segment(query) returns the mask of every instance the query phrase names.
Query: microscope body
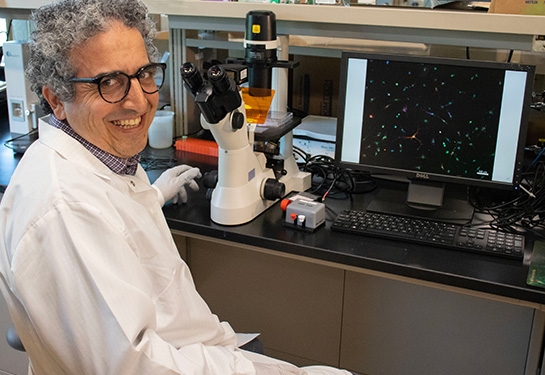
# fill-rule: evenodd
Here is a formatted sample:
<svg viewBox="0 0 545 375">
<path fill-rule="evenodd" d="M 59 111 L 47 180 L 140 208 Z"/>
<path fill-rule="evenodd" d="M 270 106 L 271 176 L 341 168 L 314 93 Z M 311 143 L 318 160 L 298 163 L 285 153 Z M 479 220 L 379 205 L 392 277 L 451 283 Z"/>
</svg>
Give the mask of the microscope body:
<svg viewBox="0 0 545 375">
<path fill-rule="evenodd" d="M 218 179 L 211 196 L 211 219 L 218 224 L 229 225 L 236 225 L 245 223 L 250 221 L 286 194 L 286 185 L 281 181 L 285 176 L 277 180 L 273 169 L 267 167 L 267 158 L 263 153 L 253 151 L 253 131 L 256 126 L 247 124 L 245 107 L 239 89 L 227 75 L 221 66 L 212 67 L 208 72 L 208 81 L 203 80 L 202 76 L 191 63 L 186 63 L 182 68 L 182 75 L 185 85 L 192 93 L 201 112 L 201 125 L 211 132 L 218 145 Z"/>
<path fill-rule="evenodd" d="M 254 151 L 254 143 L 256 124 L 247 124 L 245 107 L 239 88 L 233 79 L 229 77 L 220 64 L 208 69 L 206 81 L 192 63 L 186 63 L 180 68 L 185 87 L 190 90 L 201 113 L 201 126 L 210 130 L 219 147 L 218 164 L 218 178 L 211 197 L 211 219 L 218 224 L 229 225 L 243 224 L 250 221 L 281 198 L 291 191 L 303 191 L 311 187 L 311 173 L 300 171 L 293 156 L 292 132 L 282 138 L 280 155 L 271 157 L 261 152 Z M 296 64 L 276 59 L 276 49 L 278 45 L 276 34 L 276 19 L 274 13 L 269 11 L 252 11 L 247 14 L 246 35 L 245 42 L 246 58 L 233 65 L 243 65 L 248 77 L 250 95 L 260 97 L 263 89 L 270 91 L 272 68 L 294 68 Z"/>
<path fill-rule="evenodd" d="M 275 179 L 274 173 L 271 168 L 266 168 L 266 156 L 262 153 L 253 151 L 253 146 L 248 139 L 248 131 L 246 125 L 239 129 L 232 129 L 232 113 L 230 113 L 217 123 L 209 123 L 202 115 L 201 120 L 202 127 L 210 130 L 218 144 L 218 180 L 211 197 L 211 219 L 218 224 L 235 225 L 249 222 L 274 203 L 277 199 L 269 200 L 264 197 L 267 182 Z M 245 115 L 244 103 L 237 110 Z"/>
</svg>

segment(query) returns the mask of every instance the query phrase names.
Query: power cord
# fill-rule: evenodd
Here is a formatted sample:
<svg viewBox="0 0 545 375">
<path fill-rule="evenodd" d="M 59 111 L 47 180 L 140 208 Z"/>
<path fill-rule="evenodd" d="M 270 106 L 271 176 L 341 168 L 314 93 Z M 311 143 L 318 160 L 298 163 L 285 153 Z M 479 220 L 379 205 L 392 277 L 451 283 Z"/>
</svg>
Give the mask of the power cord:
<svg viewBox="0 0 545 375">
<path fill-rule="evenodd" d="M 311 156 L 295 146 L 293 151 L 305 161 L 299 165 L 301 170 L 312 174 L 312 182 L 311 193 L 321 196 L 319 200 L 323 202 L 327 197 L 333 199 L 345 199 L 346 195 L 370 192 L 376 188 L 376 183 L 368 174 L 336 166 L 332 157 L 322 155 Z"/>
<path fill-rule="evenodd" d="M 472 188 L 468 189 L 468 200 L 473 206 L 477 212 L 488 214 L 492 218 L 488 223 L 490 227 L 506 232 L 519 233 L 531 232 L 542 238 L 545 237 L 545 164 L 542 162 L 531 164 L 535 167 L 523 174 L 523 180 L 518 189 L 514 191 L 503 191 L 481 188 Z"/>
<path fill-rule="evenodd" d="M 173 167 L 177 165 L 177 159 L 173 158 L 158 157 L 152 156 L 142 156 L 140 162 L 141 165 L 144 170 L 147 171 L 162 169 L 168 169 Z"/>
<path fill-rule="evenodd" d="M 33 135 L 38 133 L 38 129 L 36 128 L 37 129 L 33 129 L 27 133 L 23 134 L 11 139 L 7 140 L 4 142 L 4 146 L 12 150 L 16 150 L 18 148 L 12 144 L 14 142 L 22 138 Z"/>
</svg>

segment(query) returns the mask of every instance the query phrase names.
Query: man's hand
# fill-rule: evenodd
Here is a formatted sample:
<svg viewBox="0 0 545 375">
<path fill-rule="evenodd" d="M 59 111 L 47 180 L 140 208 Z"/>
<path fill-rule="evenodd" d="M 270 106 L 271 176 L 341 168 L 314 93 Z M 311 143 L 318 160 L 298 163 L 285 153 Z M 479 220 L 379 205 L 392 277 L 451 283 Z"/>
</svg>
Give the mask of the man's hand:
<svg viewBox="0 0 545 375">
<path fill-rule="evenodd" d="M 187 203 L 187 196 L 186 185 L 194 191 L 198 191 L 199 187 L 194 178 L 201 178 L 201 171 L 197 168 L 186 165 L 180 165 L 167 170 L 161 174 L 152 186 L 158 191 L 159 201 L 162 206 L 171 199 L 175 205 L 178 201 L 178 197 L 182 203 Z"/>
</svg>

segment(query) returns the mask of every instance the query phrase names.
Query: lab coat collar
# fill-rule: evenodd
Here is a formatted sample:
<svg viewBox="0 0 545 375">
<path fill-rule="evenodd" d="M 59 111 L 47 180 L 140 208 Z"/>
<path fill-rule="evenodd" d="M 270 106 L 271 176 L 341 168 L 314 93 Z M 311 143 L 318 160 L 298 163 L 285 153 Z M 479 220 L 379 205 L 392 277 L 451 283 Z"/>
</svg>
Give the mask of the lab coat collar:
<svg viewBox="0 0 545 375">
<path fill-rule="evenodd" d="M 39 119 L 39 142 L 54 150 L 65 159 L 70 160 L 90 170 L 102 179 L 111 180 L 113 172 L 90 152 L 79 142 L 63 131 L 54 127 L 42 119 Z M 145 172 L 139 164 L 136 175 L 130 177 L 142 180 L 149 185 L 149 180 Z"/>
</svg>

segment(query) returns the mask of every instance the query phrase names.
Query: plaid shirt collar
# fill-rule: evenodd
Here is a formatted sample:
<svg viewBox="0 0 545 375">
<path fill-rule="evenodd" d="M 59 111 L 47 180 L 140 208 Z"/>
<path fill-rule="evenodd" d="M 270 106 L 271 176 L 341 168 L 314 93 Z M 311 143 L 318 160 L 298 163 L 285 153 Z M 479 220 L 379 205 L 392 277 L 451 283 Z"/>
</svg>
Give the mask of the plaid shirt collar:
<svg viewBox="0 0 545 375">
<path fill-rule="evenodd" d="M 102 162 L 111 170 L 115 173 L 121 175 L 129 175 L 134 176 L 136 173 L 140 159 L 140 154 L 135 155 L 127 159 L 121 158 L 113 155 L 97 147 L 83 138 L 73 130 L 66 120 L 58 120 L 52 113 L 49 117 L 49 124 L 63 131 L 79 142 L 90 152 Z"/>
</svg>

